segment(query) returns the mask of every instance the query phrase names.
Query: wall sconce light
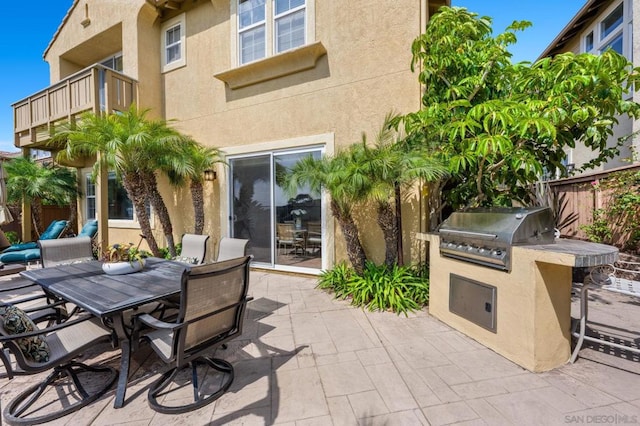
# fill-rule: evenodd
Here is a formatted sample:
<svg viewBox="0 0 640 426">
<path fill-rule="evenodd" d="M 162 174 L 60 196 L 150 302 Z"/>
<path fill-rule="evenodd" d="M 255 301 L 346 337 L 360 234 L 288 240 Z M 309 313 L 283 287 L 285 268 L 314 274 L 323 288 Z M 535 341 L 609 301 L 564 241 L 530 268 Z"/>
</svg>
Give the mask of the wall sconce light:
<svg viewBox="0 0 640 426">
<path fill-rule="evenodd" d="M 204 180 L 207 181 L 212 181 L 216 180 L 217 176 L 216 171 L 208 169 L 204 171 Z"/>
</svg>

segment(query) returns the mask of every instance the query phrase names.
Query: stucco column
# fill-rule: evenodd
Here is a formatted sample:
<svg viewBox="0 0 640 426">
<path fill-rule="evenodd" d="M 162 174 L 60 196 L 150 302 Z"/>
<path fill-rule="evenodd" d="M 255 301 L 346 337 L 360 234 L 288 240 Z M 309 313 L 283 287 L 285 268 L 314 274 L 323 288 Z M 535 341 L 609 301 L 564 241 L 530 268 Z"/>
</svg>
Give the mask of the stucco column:
<svg viewBox="0 0 640 426">
<path fill-rule="evenodd" d="M 109 244 L 108 231 L 108 170 L 103 166 L 100 170 L 95 182 L 96 210 L 96 218 L 98 222 L 98 229 L 97 240 L 101 251 L 105 249 Z M 100 154 L 98 154 L 97 162 L 100 160 Z"/>
</svg>

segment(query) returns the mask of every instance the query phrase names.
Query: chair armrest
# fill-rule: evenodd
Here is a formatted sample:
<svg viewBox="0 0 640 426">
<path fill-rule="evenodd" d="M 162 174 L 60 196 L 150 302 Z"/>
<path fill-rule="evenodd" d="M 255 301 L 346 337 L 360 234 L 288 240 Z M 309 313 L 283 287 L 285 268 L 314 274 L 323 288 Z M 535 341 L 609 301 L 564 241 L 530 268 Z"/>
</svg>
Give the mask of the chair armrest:
<svg viewBox="0 0 640 426">
<path fill-rule="evenodd" d="M 18 299 L 15 299 L 4 302 L 0 302 L 0 306 L 8 306 L 15 305 L 32 301 L 40 299 L 44 299 L 48 297 L 44 294 L 39 294 L 41 295 L 35 295 Z"/>
<path fill-rule="evenodd" d="M 141 323 L 149 327 L 160 330 L 160 329 L 167 330 L 175 330 L 183 327 L 185 325 L 182 323 L 168 323 L 160 320 L 148 314 L 144 313 L 134 317 L 134 323 Z"/>
<path fill-rule="evenodd" d="M 84 315 L 80 317 L 75 319 L 60 323 L 54 325 L 46 328 L 36 330 L 29 332 L 4 336 L 0 336 L 0 342 L 29 337 L 40 336 L 38 335 L 48 334 L 53 332 L 94 318 L 92 315 Z"/>
</svg>

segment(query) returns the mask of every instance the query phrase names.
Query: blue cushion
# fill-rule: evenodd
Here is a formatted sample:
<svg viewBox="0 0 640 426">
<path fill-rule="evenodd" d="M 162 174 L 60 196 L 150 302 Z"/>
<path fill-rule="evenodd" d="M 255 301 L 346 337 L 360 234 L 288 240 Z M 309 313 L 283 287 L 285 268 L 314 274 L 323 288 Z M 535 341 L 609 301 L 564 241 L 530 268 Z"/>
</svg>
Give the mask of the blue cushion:
<svg viewBox="0 0 640 426">
<path fill-rule="evenodd" d="M 97 220 L 91 220 L 86 223 L 81 230 L 78 235 L 79 237 L 84 236 L 89 236 L 87 237 L 93 238 L 97 232 L 98 228 L 98 224 Z"/>
<path fill-rule="evenodd" d="M 0 254 L 0 262 L 5 263 L 25 263 L 36 260 L 40 259 L 40 248 L 34 248 L 30 249 L 5 253 Z"/>
<path fill-rule="evenodd" d="M 2 253 L 6 253 L 16 251 L 21 251 L 27 249 L 36 248 L 38 247 L 36 242 L 28 242 L 24 243 L 17 243 L 12 245 L 4 250 Z"/>
<path fill-rule="evenodd" d="M 55 221 L 41 234 L 39 239 L 42 240 L 54 239 L 58 238 L 67 226 L 68 221 L 64 220 L 58 220 L 60 221 Z"/>
</svg>

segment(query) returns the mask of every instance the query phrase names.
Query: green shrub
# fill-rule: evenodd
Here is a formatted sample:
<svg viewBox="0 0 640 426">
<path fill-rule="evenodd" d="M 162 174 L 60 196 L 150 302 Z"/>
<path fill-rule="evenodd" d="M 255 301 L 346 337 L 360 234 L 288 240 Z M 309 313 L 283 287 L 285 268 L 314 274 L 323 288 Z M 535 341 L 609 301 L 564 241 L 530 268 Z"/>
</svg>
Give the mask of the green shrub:
<svg viewBox="0 0 640 426">
<path fill-rule="evenodd" d="M 319 282 L 317 287 L 322 289 L 334 291 L 336 298 L 345 299 L 350 296 L 349 283 L 355 274 L 355 271 L 345 263 L 343 262 L 335 265 L 333 269 L 322 271 L 319 277 Z"/>
<path fill-rule="evenodd" d="M 372 311 L 383 311 L 390 310 L 399 314 L 419 309 L 428 302 L 428 293 L 429 289 L 426 269 L 422 267 L 408 267 L 377 265 L 367 261 L 362 275 L 356 274 L 354 270 L 343 263 L 338 264 L 334 269 L 321 273 L 318 288 L 334 290 L 336 298 L 344 299 L 350 298 L 353 305 L 362 307 Z"/>
<path fill-rule="evenodd" d="M 20 240 L 18 236 L 18 233 L 14 231 L 8 231 L 4 233 L 7 239 L 11 244 L 15 244 L 20 242 Z"/>
<path fill-rule="evenodd" d="M 640 252 L 640 171 L 623 171 L 619 172 L 613 172 L 607 177 L 591 183 L 592 190 L 602 199 L 602 208 L 593 210 L 593 217 L 591 223 L 580 226 L 590 241 L 613 244 L 628 252 Z"/>
</svg>

